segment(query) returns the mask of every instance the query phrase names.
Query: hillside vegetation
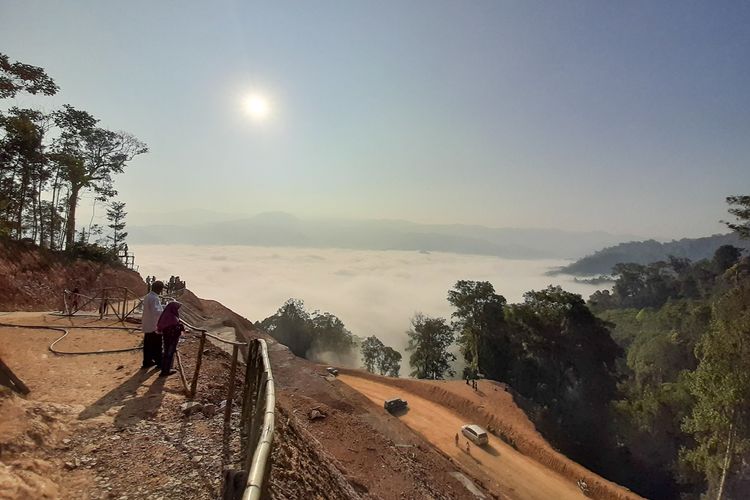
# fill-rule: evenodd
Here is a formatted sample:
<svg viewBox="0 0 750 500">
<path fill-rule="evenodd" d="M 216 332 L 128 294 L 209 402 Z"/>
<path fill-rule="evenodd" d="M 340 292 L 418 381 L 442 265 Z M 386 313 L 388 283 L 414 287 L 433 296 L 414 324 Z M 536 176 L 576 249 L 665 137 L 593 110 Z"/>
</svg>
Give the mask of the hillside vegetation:
<svg viewBox="0 0 750 500">
<path fill-rule="evenodd" d="M 692 261 L 711 258 L 716 250 L 723 245 L 731 245 L 744 249 L 750 249 L 750 242 L 741 240 L 737 233 L 729 233 L 700 238 L 686 238 L 663 243 L 653 240 L 627 242 L 605 248 L 561 268 L 556 272 L 574 275 L 585 276 L 590 276 L 602 274 L 611 274 L 615 265 L 619 263 L 629 263 L 648 264 L 654 262 L 667 260 L 670 256 L 688 259 Z"/>
</svg>

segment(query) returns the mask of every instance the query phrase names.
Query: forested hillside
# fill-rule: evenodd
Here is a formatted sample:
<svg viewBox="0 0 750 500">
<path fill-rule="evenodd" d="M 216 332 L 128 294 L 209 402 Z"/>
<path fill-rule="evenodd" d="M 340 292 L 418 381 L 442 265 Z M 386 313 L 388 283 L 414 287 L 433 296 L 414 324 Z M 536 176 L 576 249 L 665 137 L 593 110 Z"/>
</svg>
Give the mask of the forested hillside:
<svg viewBox="0 0 750 500">
<path fill-rule="evenodd" d="M 655 240 L 637 241 L 628 242 L 605 248 L 565 266 L 556 272 L 582 276 L 589 276 L 612 273 L 614 266 L 619 263 L 629 263 L 648 264 L 654 262 L 667 260 L 670 256 L 688 259 L 692 261 L 711 258 L 716 250 L 723 245 L 731 245 L 744 249 L 750 249 L 750 242 L 741 240 L 737 233 L 729 233 L 700 238 L 686 238 L 664 243 Z"/>
<path fill-rule="evenodd" d="M 749 498 L 750 424 L 750 260 L 739 247 L 728 244 L 715 248 L 710 258 L 695 261 L 673 256 L 646 264 L 627 262 L 614 264 L 614 287 L 594 293 L 588 300 L 555 286 L 525 293 L 522 303 L 509 304 L 488 281 L 459 280 L 446 296 L 454 311 L 450 320 L 416 313 L 407 332 L 410 375 L 417 378 L 440 379 L 453 376 L 456 343 L 465 368 L 459 375 L 468 380 L 484 378 L 505 382 L 515 390 L 520 403 L 546 438 L 568 457 L 648 498 L 668 499 Z M 258 324 L 298 354 L 315 357 L 315 352 L 349 353 L 359 345 L 364 366 L 370 371 L 398 375 L 401 355 L 372 335 L 362 342 L 332 314 L 307 313 L 300 301 L 289 301 L 273 316 Z M 750 237 L 750 197 L 729 197 L 730 211 L 738 221 L 727 225 L 736 232 L 729 241 Z"/>
</svg>

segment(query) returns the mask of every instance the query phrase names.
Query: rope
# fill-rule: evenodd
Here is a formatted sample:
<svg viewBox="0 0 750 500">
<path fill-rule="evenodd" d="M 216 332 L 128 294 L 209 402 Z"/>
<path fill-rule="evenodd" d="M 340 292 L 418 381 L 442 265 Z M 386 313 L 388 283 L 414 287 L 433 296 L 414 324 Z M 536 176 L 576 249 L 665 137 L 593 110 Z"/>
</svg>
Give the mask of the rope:
<svg viewBox="0 0 750 500">
<path fill-rule="evenodd" d="M 76 352 L 62 351 L 56 349 L 55 346 L 69 335 L 69 330 L 76 329 L 112 330 L 140 331 L 140 328 L 103 326 L 102 327 L 86 326 L 79 326 L 69 327 L 69 329 L 44 325 L 21 325 L 2 323 L 0 321 L 0 327 L 30 329 L 48 330 L 62 332 L 63 334 L 48 346 L 48 350 L 59 355 L 84 355 L 103 354 L 127 352 L 141 350 L 142 348 L 142 343 L 135 347 L 105 350 Z"/>
</svg>

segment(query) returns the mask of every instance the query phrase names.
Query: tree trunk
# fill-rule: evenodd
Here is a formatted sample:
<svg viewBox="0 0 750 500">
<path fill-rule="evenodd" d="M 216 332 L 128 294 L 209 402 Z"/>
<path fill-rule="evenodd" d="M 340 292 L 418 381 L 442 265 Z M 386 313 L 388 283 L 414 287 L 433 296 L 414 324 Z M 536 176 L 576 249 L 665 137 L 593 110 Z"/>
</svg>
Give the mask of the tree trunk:
<svg viewBox="0 0 750 500">
<path fill-rule="evenodd" d="M 735 430 L 734 427 L 734 412 L 730 423 L 728 439 L 727 440 L 727 446 L 725 454 L 723 469 L 716 498 L 718 500 L 722 500 L 724 492 L 726 480 L 728 472 L 731 467 L 733 451 Z"/>
<path fill-rule="evenodd" d="M 66 230 L 65 234 L 66 240 L 66 249 L 70 249 L 73 245 L 75 241 L 75 216 L 79 194 L 80 186 L 74 185 L 71 188 L 68 199 L 68 214 L 66 224 Z"/>
<path fill-rule="evenodd" d="M 16 218 L 16 238 L 20 240 L 23 235 L 23 228 L 22 219 L 23 211 L 26 200 L 26 192 L 29 181 L 29 166 L 25 163 L 22 168 L 22 173 Z"/>
</svg>

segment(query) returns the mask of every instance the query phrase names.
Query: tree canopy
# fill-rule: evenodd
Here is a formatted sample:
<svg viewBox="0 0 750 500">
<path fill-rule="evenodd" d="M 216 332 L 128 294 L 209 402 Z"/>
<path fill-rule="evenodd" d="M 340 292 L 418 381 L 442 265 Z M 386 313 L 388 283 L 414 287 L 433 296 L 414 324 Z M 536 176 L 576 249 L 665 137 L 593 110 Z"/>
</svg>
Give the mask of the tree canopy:
<svg viewBox="0 0 750 500">
<path fill-rule="evenodd" d="M 455 371 L 451 367 L 451 362 L 456 360 L 455 355 L 449 352 L 448 348 L 454 343 L 455 336 L 453 331 L 444 318 L 433 318 L 417 313 L 412 320 L 412 327 L 407 333 L 409 340 L 406 350 L 411 353 L 409 362 L 412 368 L 411 376 L 422 379 L 443 379 L 446 375 L 451 376 L 455 375 Z"/>
</svg>

